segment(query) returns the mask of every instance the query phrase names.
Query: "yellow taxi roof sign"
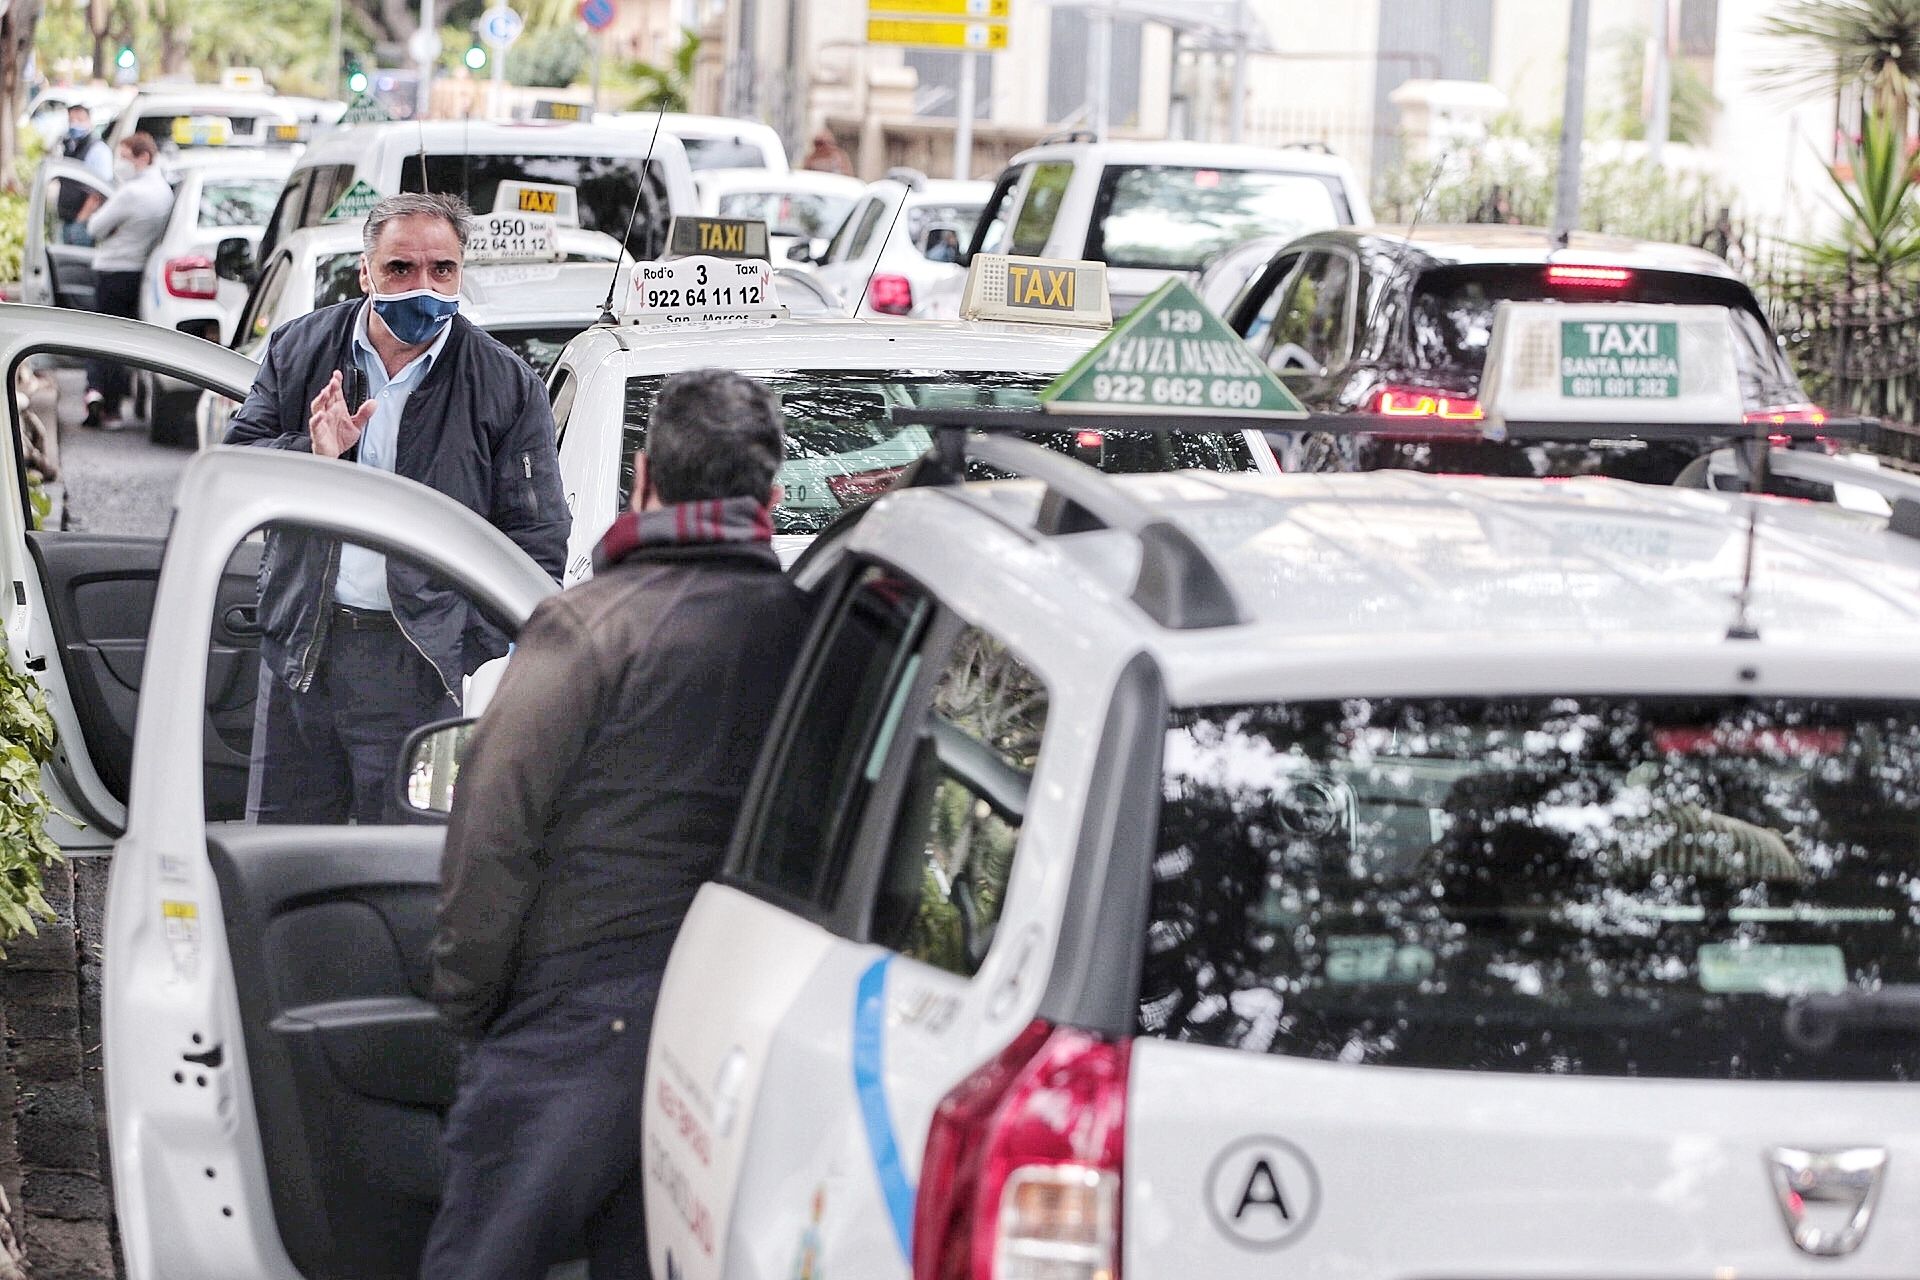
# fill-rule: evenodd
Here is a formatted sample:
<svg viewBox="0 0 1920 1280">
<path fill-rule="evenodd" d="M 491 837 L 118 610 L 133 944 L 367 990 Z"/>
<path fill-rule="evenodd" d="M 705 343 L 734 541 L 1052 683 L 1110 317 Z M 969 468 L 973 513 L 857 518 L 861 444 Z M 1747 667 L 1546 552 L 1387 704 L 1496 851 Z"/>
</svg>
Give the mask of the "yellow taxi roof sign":
<svg viewBox="0 0 1920 1280">
<path fill-rule="evenodd" d="M 1495 311 L 1481 393 L 1491 436 L 1500 437 L 1507 422 L 1615 425 L 1741 423 L 1744 413 L 1730 312 L 1725 306 L 1621 303 L 1501 302 Z"/>
<path fill-rule="evenodd" d="M 571 186 L 516 180 L 505 180 L 499 183 L 492 212 L 496 214 L 506 213 L 550 217 L 560 226 L 579 226 L 577 189 Z"/>
<path fill-rule="evenodd" d="M 767 223 L 763 220 L 705 216 L 676 216 L 671 222 L 666 257 L 685 257 L 700 255 L 739 260 L 770 259 L 770 252 Z"/>
<path fill-rule="evenodd" d="M 959 315 L 964 320 L 989 320 L 1107 328 L 1113 323 L 1104 264 L 1092 261 L 1051 259 L 982 253 L 974 255 L 965 282 Z"/>
</svg>

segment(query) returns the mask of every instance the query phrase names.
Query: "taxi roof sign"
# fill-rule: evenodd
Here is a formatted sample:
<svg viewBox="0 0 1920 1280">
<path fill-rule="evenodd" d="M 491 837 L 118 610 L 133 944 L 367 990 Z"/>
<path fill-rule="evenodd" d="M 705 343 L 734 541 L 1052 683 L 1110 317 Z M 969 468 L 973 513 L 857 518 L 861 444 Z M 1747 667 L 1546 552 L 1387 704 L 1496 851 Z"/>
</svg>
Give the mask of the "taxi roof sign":
<svg viewBox="0 0 1920 1280">
<path fill-rule="evenodd" d="M 1745 409 L 1734 352 L 1730 312 L 1724 306 L 1503 302 L 1496 308 L 1480 398 L 1487 414 L 1489 438 L 1502 439 L 1506 422 L 1618 425 L 1624 427 L 1645 423 L 1715 425 L 1742 422 Z"/>
<path fill-rule="evenodd" d="M 498 184 L 493 214 L 507 213 L 551 217 L 560 226 L 579 226 L 577 189 L 571 186 L 516 180 L 503 180 Z"/>
<path fill-rule="evenodd" d="M 678 258 L 700 255 L 739 260 L 763 260 L 771 257 L 767 223 L 763 220 L 681 215 L 671 221 L 666 256 Z"/>
<path fill-rule="evenodd" d="M 697 255 L 634 264 L 627 296 L 621 308 L 624 323 L 646 326 L 725 323 L 786 318 L 788 310 L 778 302 L 771 264 L 765 259 L 747 260 L 706 255 Z"/>
<path fill-rule="evenodd" d="M 326 211 L 323 221 L 330 223 L 360 221 L 364 220 L 381 198 L 379 192 L 364 179 L 357 179 Z"/>
<path fill-rule="evenodd" d="M 1308 416 L 1299 402 L 1240 337 L 1232 332 L 1182 280 L 1170 280 L 1138 306 L 1110 334 L 1038 395 L 1044 411 L 1055 413 L 1294 419 Z"/>
<path fill-rule="evenodd" d="M 1109 328 L 1113 322 L 1103 262 L 1061 260 L 985 253 L 974 255 L 965 282 L 959 314 L 961 319 L 1042 323 L 1097 328 Z"/>
</svg>

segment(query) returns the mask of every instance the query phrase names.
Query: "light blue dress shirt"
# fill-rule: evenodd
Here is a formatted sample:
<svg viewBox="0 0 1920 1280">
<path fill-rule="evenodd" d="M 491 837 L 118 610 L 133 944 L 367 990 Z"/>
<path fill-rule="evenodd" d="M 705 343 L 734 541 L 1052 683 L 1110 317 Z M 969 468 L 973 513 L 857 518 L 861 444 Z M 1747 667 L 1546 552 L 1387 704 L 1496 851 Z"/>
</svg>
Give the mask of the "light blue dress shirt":
<svg viewBox="0 0 1920 1280">
<path fill-rule="evenodd" d="M 372 345 L 368 330 L 371 301 L 361 307 L 353 331 L 354 357 L 367 379 L 367 386 L 376 407 L 357 442 L 357 463 L 391 472 L 395 470 L 399 425 L 410 393 L 423 381 L 443 350 L 452 328 L 450 322 L 428 349 L 389 379 L 382 359 Z M 334 595 L 335 602 L 359 608 L 385 611 L 391 609 L 384 554 L 347 543 L 342 548 Z M 349 404 L 350 413 L 360 406 Z"/>
</svg>

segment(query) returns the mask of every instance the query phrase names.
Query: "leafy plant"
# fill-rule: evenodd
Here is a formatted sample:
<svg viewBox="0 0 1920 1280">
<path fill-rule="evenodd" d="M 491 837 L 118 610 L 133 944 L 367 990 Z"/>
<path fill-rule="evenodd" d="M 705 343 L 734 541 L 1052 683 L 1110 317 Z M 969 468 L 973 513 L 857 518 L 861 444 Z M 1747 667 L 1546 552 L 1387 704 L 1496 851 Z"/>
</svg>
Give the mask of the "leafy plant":
<svg viewBox="0 0 1920 1280">
<path fill-rule="evenodd" d="M 545 87 L 566 87 L 576 79 L 585 65 L 592 48 L 588 37 L 572 27 L 555 26 L 523 36 L 507 50 L 505 73 L 509 82 L 519 85 Z"/>
<path fill-rule="evenodd" d="M 701 43 L 699 35 L 690 28 L 682 28 L 680 42 L 668 64 L 662 65 L 636 60 L 625 67 L 626 76 L 633 81 L 637 92 L 630 102 L 629 110 L 683 112 L 688 110 L 693 88 L 694 71 Z"/>
<path fill-rule="evenodd" d="M 1907 115 L 1920 101 L 1920 0 L 1796 0 L 1760 25 L 1759 31 L 1797 46 L 1794 57 L 1762 73 L 1762 81 L 1788 91 L 1811 95 L 1825 94 L 1848 82 L 1859 83 L 1869 96 L 1872 108 L 1904 134 Z"/>
<path fill-rule="evenodd" d="M 1842 163 L 1827 169 L 1836 190 L 1847 207 L 1849 219 L 1837 240 L 1803 247 L 1810 263 L 1819 268 L 1841 269 L 1854 264 L 1870 269 L 1879 282 L 1920 263 L 1920 157 L 1913 153 L 1891 123 L 1876 112 L 1867 113 L 1860 137 L 1847 145 Z"/>
<path fill-rule="evenodd" d="M 1616 76 L 1611 87 L 1615 107 L 1597 114 L 1593 136 L 1610 136 L 1631 140 L 1645 140 L 1648 121 L 1642 109 L 1642 93 L 1647 74 L 1648 31 L 1635 27 L 1619 31 L 1612 42 Z M 1709 82 L 1687 59 L 1669 59 L 1670 76 L 1668 137 L 1675 142 L 1703 146 L 1711 141 L 1713 117 L 1719 106 Z"/>
<path fill-rule="evenodd" d="M 56 730 L 37 682 L 14 668 L 4 644 L 0 641 L 0 943 L 36 931 L 35 918 L 54 918 L 43 892 L 43 869 L 60 859 L 58 847 L 44 829 L 47 820 L 55 811 L 41 784 L 41 767 L 54 751 Z"/>
</svg>

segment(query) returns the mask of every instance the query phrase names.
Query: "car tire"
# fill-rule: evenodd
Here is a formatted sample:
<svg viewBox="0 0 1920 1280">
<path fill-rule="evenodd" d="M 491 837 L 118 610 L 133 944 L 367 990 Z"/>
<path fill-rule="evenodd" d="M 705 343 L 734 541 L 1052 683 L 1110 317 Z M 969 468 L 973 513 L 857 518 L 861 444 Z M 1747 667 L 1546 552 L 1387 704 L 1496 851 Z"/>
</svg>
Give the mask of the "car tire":
<svg viewBox="0 0 1920 1280">
<path fill-rule="evenodd" d="M 156 445 L 191 446 L 197 442 L 196 411 L 198 392 L 190 390 L 167 392 L 151 391 L 148 396 L 150 415 L 148 419 L 150 440 Z"/>
</svg>

